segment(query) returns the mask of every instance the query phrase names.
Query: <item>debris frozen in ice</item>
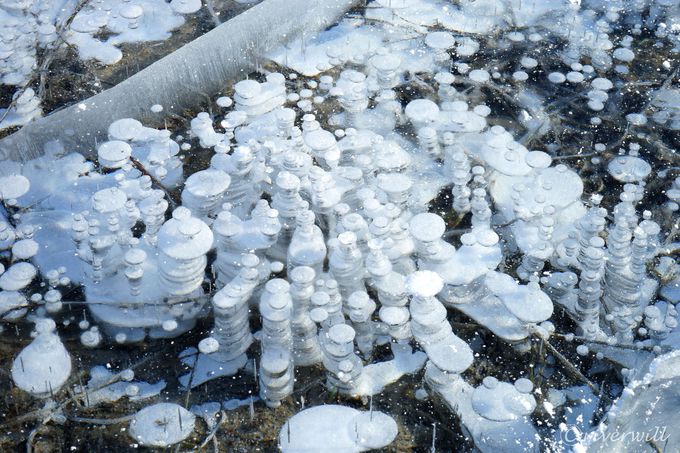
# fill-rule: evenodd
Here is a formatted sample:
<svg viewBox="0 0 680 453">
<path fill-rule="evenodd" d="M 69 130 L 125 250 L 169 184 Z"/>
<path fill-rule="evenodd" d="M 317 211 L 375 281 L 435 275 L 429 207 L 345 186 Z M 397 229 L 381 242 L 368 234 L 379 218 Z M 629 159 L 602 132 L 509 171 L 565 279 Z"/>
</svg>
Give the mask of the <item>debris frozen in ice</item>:
<svg viewBox="0 0 680 453">
<path fill-rule="evenodd" d="M 184 440 L 193 432 L 195 423 L 195 415 L 185 409 L 181 406 L 171 403 L 160 403 L 146 407 L 138 412 L 131 421 L 129 428 L 129 433 L 132 438 L 144 446 L 159 447 L 167 447 L 178 443 Z"/>
<path fill-rule="evenodd" d="M 333 450 L 352 452 L 360 452 L 383 448 L 389 445 L 396 437 L 398 432 L 396 422 L 388 415 L 377 410 L 361 411 L 345 406 L 333 405 L 321 405 L 299 412 L 284 423 L 279 434 L 279 445 L 283 452 L 290 453 L 327 450 L 330 445 Z"/>
</svg>

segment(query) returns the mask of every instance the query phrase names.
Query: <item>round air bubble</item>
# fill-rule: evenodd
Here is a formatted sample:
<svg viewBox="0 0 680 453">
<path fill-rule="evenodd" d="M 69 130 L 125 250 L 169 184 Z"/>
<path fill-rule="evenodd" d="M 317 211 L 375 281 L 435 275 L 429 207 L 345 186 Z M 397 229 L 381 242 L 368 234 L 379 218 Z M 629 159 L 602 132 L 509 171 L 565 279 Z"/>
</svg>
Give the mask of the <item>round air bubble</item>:
<svg viewBox="0 0 680 453">
<path fill-rule="evenodd" d="M 596 111 L 600 111 L 604 109 L 604 105 L 602 102 L 595 100 L 591 100 L 588 102 L 588 106 L 591 110 Z"/>
<path fill-rule="evenodd" d="M 455 76 L 452 74 L 448 72 L 438 72 L 435 76 L 434 78 L 436 82 L 440 84 L 445 85 L 451 84 L 455 82 Z"/>
<path fill-rule="evenodd" d="M 490 79 L 490 74 L 485 70 L 480 69 L 476 69 L 469 72 L 468 77 L 474 82 L 481 83 L 488 82 Z"/>
<path fill-rule="evenodd" d="M 558 84 L 564 83 L 566 80 L 566 78 L 564 74 L 560 72 L 553 72 L 548 75 L 548 78 L 551 83 Z"/>
<path fill-rule="evenodd" d="M 440 32 L 433 32 L 428 34 L 425 39 L 425 42 L 427 46 L 433 49 L 440 50 L 445 50 L 453 47 L 456 41 L 453 35 L 449 32 L 438 31 Z"/>
<path fill-rule="evenodd" d="M 591 85 L 594 89 L 603 91 L 607 91 L 613 88 L 613 84 L 610 80 L 603 78 L 599 78 L 599 77 L 592 80 Z"/>
<path fill-rule="evenodd" d="M 30 188 L 30 181 L 25 176 L 18 174 L 5 176 L 0 178 L 0 199 L 5 200 L 10 200 L 18 198 L 27 193 Z"/>
<path fill-rule="evenodd" d="M 473 108 L 473 112 L 478 115 L 482 117 L 486 117 L 491 114 L 491 110 L 488 106 L 484 105 L 478 105 Z"/>
<path fill-rule="evenodd" d="M 172 9 L 179 14 L 191 14 L 195 13 L 201 9 L 202 5 L 201 0 L 173 0 L 169 3 Z"/>
<path fill-rule="evenodd" d="M 527 73 L 523 71 L 515 71 L 512 76 L 514 80 L 522 82 L 528 80 L 529 77 Z"/>
<path fill-rule="evenodd" d="M 638 126 L 643 126 L 647 124 L 647 118 L 644 114 L 638 113 L 631 113 L 626 115 L 626 119 L 631 125 Z"/>
<path fill-rule="evenodd" d="M 233 105 L 233 101 L 230 97 L 222 96 L 217 99 L 216 102 L 219 107 L 226 108 L 230 107 Z"/>
<path fill-rule="evenodd" d="M 212 337 L 208 337 L 201 340 L 198 346 L 199 351 L 203 354 L 211 354 L 215 352 L 219 349 L 219 344 L 216 339 Z"/>
<path fill-rule="evenodd" d="M 416 123 L 422 123 L 433 122 L 438 119 L 440 110 L 436 103 L 425 99 L 417 99 L 412 101 L 406 106 L 405 111 L 406 116 L 412 121 Z"/>
<path fill-rule="evenodd" d="M 129 427 L 129 435 L 143 446 L 164 447 L 179 443 L 188 437 L 193 432 L 195 424 L 195 416 L 181 406 L 173 403 L 161 403 L 146 407 L 137 413 L 132 420 Z"/>
<path fill-rule="evenodd" d="M 566 79 L 571 83 L 579 83 L 583 82 L 585 77 L 584 76 L 581 72 L 573 71 L 571 71 L 566 74 Z"/>
<path fill-rule="evenodd" d="M 526 39 L 525 38 L 524 34 L 520 32 L 511 32 L 506 35 L 506 37 L 512 42 L 522 42 Z"/>
<path fill-rule="evenodd" d="M 523 57 L 520 61 L 521 66 L 527 69 L 531 69 L 535 68 L 538 64 L 538 62 L 536 59 L 529 57 Z"/>
<path fill-rule="evenodd" d="M 126 118 L 115 121 L 108 127 L 108 135 L 111 140 L 131 141 L 140 135 L 144 128 L 141 122 L 131 118 Z"/>
<path fill-rule="evenodd" d="M 614 50 L 613 55 L 614 59 L 624 62 L 632 62 L 635 57 L 635 55 L 633 51 L 628 48 L 618 48 Z"/>
</svg>

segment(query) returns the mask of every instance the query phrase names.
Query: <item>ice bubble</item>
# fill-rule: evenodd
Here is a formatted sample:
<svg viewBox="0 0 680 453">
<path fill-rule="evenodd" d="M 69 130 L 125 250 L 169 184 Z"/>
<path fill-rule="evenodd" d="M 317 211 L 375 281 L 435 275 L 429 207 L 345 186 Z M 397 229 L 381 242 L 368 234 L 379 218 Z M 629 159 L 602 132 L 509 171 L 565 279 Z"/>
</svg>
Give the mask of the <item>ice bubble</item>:
<svg viewBox="0 0 680 453">
<path fill-rule="evenodd" d="M 626 115 L 626 119 L 631 125 L 638 126 L 642 126 L 646 125 L 648 120 L 647 119 L 646 115 L 645 115 L 641 113 L 631 113 Z"/>
<path fill-rule="evenodd" d="M 651 172 L 651 165 L 639 157 L 627 155 L 629 156 L 618 156 L 611 160 L 608 165 L 608 171 L 610 175 L 618 181 L 627 183 L 634 182 L 638 182 L 644 180 Z"/>
<path fill-rule="evenodd" d="M 527 73 L 523 71 L 515 71 L 512 76 L 514 80 L 519 81 L 524 81 L 528 80 L 529 77 Z"/>
<path fill-rule="evenodd" d="M 566 80 L 566 78 L 564 74 L 560 72 L 553 72 L 548 75 L 548 78 L 551 83 L 558 84 L 564 83 Z"/>
<path fill-rule="evenodd" d="M 375 410 L 368 412 L 364 412 L 345 406 L 327 404 L 313 407 L 299 412 L 283 424 L 279 436 L 279 443 L 281 450 L 285 453 L 297 453 L 328 450 L 328 446 L 332 445 L 334 450 L 348 452 L 359 452 L 384 448 L 396 438 L 398 431 L 396 423 L 390 416 Z"/>
<path fill-rule="evenodd" d="M 571 83 L 580 83 L 584 81 L 584 75 L 580 72 L 575 71 L 571 71 L 566 74 L 566 79 Z"/>
<path fill-rule="evenodd" d="M 426 45 L 431 48 L 437 50 L 445 50 L 453 47 L 456 41 L 453 35 L 449 32 L 432 32 L 426 35 L 425 41 Z"/>
<path fill-rule="evenodd" d="M 162 447 L 167 447 L 179 443 L 188 437 L 193 432 L 195 423 L 195 415 L 185 409 L 179 405 L 171 403 L 160 403 L 147 407 L 136 413 L 129 426 L 129 435 L 143 446 Z"/>
<path fill-rule="evenodd" d="M 601 101 L 595 100 L 590 100 L 587 104 L 590 109 L 594 111 L 600 111 L 604 109 L 604 105 Z"/>
<path fill-rule="evenodd" d="M 9 176 L 0 177 L 0 200 L 11 200 L 16 199 L 27 193 L 30 188 L 30 181 L 24 176 L 19 174 L 7 175 Z"/>
<path fill-rule="evenodd" d="M 635 57 L 635 55 L 633 51 L 628 48 L 622 47 L 623 48 L 618 48 L 614 50 L 613 55 L 614 58 L 620 61 L 627 62 L 632 62 Z"/>
<path fill-rule="evenodd" d="M 603 91 L 607 91 L 612 89 L 613 88 L 613 84 L 610 80 L 603 78 L 598 77 L 592 80 L 591 85 L 594 89 Z"/>
<path fill-rule="evenodd" d="M 37 334 L 34 340 L 21 351 L 13 363 L 11 373 L 15 385 L 25 391 L 39 397 L 47 397 L 53 395 L 66 383 L 71 371 L 71 358 L 56 332 L 55 322 L 50 319 L 40 318 L 35 321 Z"/>
<path fill-rule="evenodd" d="M 468 76 L 473 82 L 482 83 L 488 82 L 490 79 L 490 75 L 488 71 L 481 69 L 476 69 L 469 72 Z"/>
<path fill-rule="evenodd" d="M 527 69 L 531 69 L 535 68 L 538 64 L 538 62 L 536 59 L 529 57 L 523 57 L 520 61 L 521 66 Z"/>
<path fill-rule="evenodd" d="M 203 354 L 211 354 L 215 352 L 219 349 L 219 344 L 216 339 L 212 337 L 208 337 L 201 340 L 198 345 L 199 351 Z"/>
<path fill-rule="evenodd" d="M 233 100 L 229 97 L 225 96 L 221 96 L 223 97 L 219 97 L 216 101 L 216 104 L 220 107 L 224 108 L 228 108 L 232 106 L 233 104 Z"/>
</svg>

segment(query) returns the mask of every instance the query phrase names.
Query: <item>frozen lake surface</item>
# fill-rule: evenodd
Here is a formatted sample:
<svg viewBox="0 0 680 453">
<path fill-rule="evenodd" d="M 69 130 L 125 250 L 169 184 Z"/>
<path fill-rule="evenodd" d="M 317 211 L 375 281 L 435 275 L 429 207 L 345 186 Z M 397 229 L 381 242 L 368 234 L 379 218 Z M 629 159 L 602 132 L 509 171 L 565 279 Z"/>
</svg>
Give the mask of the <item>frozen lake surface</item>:
<svg viewBox="0 0 680 453">
<path fill-rule="evenodd" d="M 0 450 L 9 451 L 276 451 L 658 452 L 680 450 L 680 439 L 672 421 L 678 408 L 680 330 L 676 305 L 680 299 L 680 164 L 676 150 L 680 144 L 680 5 L 670 0 L 406 0 L 293 2 L 285 12 L 275 10 L 280 1 L 163 0 L 0 0 L 0 156 L 16 155 L 14 132 L 25 142 L 45 124 L 59 125 L 35 154 L 0 161 Z M 180 107 L 166 103 L 176 92 L 150 99 L 142 89 L 162 81 L 191 101 Z M 226 79 L 219 42 L 195 39 L 222 35 L 241 77 Z M 91 110 L 89 97 L 127 80 L 125 96 L 109 96 L 109 104 Z M 278 24 L 246 48 L 233 48 L 229 37 L 248 36 L 269 20 Z M 167 56 L 184 67 L 161 73 L 153 63 Z M 106 130 L 82 131 L 91 119 Z"/>
</svg>

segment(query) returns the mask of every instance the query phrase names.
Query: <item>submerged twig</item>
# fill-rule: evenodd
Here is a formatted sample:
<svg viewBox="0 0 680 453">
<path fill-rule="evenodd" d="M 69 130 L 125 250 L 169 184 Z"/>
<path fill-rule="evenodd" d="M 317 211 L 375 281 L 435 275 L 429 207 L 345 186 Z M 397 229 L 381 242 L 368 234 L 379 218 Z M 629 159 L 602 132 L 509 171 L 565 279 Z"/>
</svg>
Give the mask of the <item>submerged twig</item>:
<svg viewBox="0 0 680 453">
<path fill-rule="evenodd" d="M 89 424 L 106 425 L 113 425 L 127 422 L 131 420 L 135 415 L 128 415 L 126 416 L 111 419 L 101 418 L 91 418 L 72 416 L 67 416 L 66 419 L 73 422 Z"/>
<path fill-rule="evenodd" d="M 204 440 L 198 447 L 195 451 L 197 452 L 203 450 L 201 449 L 205 448 L 214 438 L 216 442 L 216 435 L 222 425 L 227 419 L 227 415 L 226 411 L 222 410 L 220 412 L 220 417 L 213 428 L 208 434 Z"/>
<path fill-rule="evenodd" d="M 116 374 L 101 384 L 91 389 L 87 389 L 87 392 L 80 393 L 70 396 L 53 408 L 44 408 L 33 411 L 8 421 L 0 425 L 0 429 L 6 429 L 7 427 L 44 417 L 46 418 L 51 417 L 56 413 L 64 409 L 69 404 L 78 400 L 86 400 L 88 392 L 92 392 L 100 390 L 109 386 L 121 380 L 122 378 L 122 372 Z M 147 356 L 127 369 L 134 369 L 148 362 L 151 358 L 151 356 Z"/>
<path fill-rule="evenodd" d="M 149 177 L 154 185 L 164 192 L 173 210 L 179 205 L 179 201 L 175 199 L 174 195 L 155 177 L 136 159 L 130 155 L 130 160 L 133 166 L 143 174 Z"/>
<path fill-rule="evenodd" d="M 568 337 L 566 335 L 557 333 L 552 333 L 551 335 L 562 340 L 567 341 L 575 341 L 586 344 L 594 344 L 612 347 L 613 348 L 625 349 L 639 351 L 641 350 L 644 351 L 654 352 L 654 346 L 640 346 L 621 344 L 611 344 L 605 341 L 590 339 L 583 337 L 578 336 Z"/>
<path fill-rule="evenodd" d="M 592 157 L 598 156 L 598 154 L 596 153 L 590 153 L 588 154 L 576 154 L 560 156 L 552 156 L 553 161 L 554 160 L 559 160 L 574 159 Z"/>
<path fill-rule="evenodd" d="M 573 364 L 560 352 L 548 341 L 538 335 L 535 336 L 540 339 L 555 357 L 564 365 L 568 372 L 576 378 L 584 383 L 596 393 L 599 392 L 599 387 L 589 379 Z"/>
<path fill-rule="evenodd" d="M 56 32 L 58 39 L 49 49 L 46 49 L 43 60 L 39 66 L 39 69 L 33 73 L 29 79 L 24 83 L 22 88 L 17 92 L 9 105 L 0 117 L 1 124 L 16 104 L 17 99 L 26 91 L 26 89 L 38 79 L 39 85 L 37 94 L 38 98 L 42 99 L 46 83 L 46 76 L 55 58 L 55 53 L 59 48 L 62 43 L 69 45 L 63 36 L 62 31 L 68 27 L 85 5 L 89 4 L 89 0 L 81 0 L 76 6 L 68 18 L 56 28 Z"/>
<path fill-rule="evenodd" d="M 207 9 L 215 26 L 217 26 L 221 25 L 222 21 L 220 20 L 218 15 L 215 10 L 212 0 L 205 0 L 206 9 Z"/>
</svg>

